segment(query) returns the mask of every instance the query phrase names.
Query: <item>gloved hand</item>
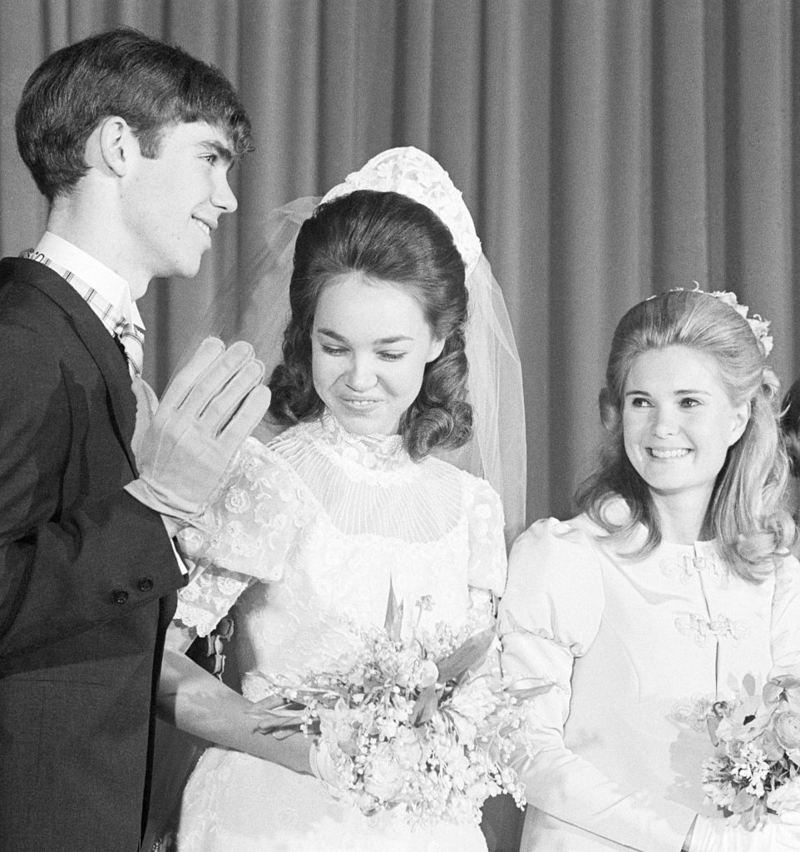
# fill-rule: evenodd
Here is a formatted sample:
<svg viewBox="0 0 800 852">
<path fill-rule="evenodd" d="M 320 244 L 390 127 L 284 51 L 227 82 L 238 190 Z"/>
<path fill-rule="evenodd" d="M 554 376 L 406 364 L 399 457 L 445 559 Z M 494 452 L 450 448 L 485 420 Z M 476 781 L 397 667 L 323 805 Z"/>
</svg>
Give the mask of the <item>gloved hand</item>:
<svg viewBox="0 0 800 852">
<path fill-rule="evenodd" d="M 740 826 L 731 826 L 726 819 L 711 819 L 699 815 L 695 823 L 689 848 L 690 852 L 791 852 L 796 852 L 800 847 L 800 826 L 776 816 L 768 815 L 765 825 L 750 832 Z"/>
<path fill-rule="evenodd" d="M 174 376 L 154 414 L 150 425 L 137 441 L 136 455 L 140 478 L 126 486 L 126 490 L 139 501 L 165 516 L 186 524 L 202 515 L 221 490 L 223 475 L 237 449 L 265 414 L 270 400 L 270 390 L 261 384 L 265 367 L 254 358 L 252 346 L 239 341 L 226 348 L 219 339 L 207 338 L 184 368 Z"/>
</svg>

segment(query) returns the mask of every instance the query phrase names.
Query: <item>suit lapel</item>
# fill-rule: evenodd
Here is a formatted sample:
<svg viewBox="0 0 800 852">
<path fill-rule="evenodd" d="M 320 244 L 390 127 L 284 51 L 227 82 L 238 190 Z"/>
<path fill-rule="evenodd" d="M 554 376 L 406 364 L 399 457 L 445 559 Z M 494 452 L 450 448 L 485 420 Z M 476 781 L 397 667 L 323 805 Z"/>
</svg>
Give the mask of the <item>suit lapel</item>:
<svg viewBox="0 0 800 852">
<path fill-rule="evenodd" d="M 16 264 L 25 265 L 25 269 L 18 269 L 18 278 L 38 289 L 59 306 L 70 318 L 75 332 L 94 360 L 104 379 L 111 405 L 111 413 L 117 428 L 118 436 L 134 473 L 137 469 L 130 443 L 136 421 L 136 402 L 131 387 L 131 379 L 127 366 L 116 342 L 107 329 L 85 301 L 61 276 L 36 261 L 17 259 Z"/>
</svg>

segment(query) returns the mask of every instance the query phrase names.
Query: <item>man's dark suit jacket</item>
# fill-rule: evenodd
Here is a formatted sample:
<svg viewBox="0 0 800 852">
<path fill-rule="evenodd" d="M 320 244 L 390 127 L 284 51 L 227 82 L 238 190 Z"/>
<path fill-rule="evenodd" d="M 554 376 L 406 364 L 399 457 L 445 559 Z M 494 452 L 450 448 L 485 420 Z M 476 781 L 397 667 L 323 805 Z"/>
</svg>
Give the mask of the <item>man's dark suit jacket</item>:
<svg viewBox="0 0 800 852">
<path fill-rule="evenodd" d="M 135 403 L 126 362 L 113 338 L 82 298 L 56 273 L 35 261 L 7 258 L 0 261 L 0 852 L 57 852 L 61 850 L 135 852 L 140 840 L 143 803 L 149 776 L 154 704 L 164 633 L 175 606 L 175 591 L 184 581 L 160 516 L 131 498 L 122 488 L 137 475 L 130 445 L 135 419 Z"/>
</svg>

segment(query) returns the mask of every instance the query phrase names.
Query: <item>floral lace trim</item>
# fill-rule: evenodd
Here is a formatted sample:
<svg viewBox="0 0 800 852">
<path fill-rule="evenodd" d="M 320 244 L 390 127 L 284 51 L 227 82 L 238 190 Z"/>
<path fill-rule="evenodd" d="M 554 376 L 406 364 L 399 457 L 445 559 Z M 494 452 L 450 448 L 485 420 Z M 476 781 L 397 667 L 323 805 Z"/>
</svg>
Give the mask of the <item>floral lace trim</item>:
<svg viewBox="0 0 800 852">
<path fill-rule="evenodd" d="M 698 575 L 704 575 L 713 578 L 716 582 L 720 582 L 727 576 L 724 566 L 712 552 L 706 555 L 686 553 L 681 556 L 662 560 L 659 564 L 663 575 L 670 578 L 677 577 L 682 584 L 687 585 Z"/>
<path fill-rule="evenodd" d="M 476 233 L 474 224 L 460 192 L 454 185 L 447 172 L 429 155 L 413 147 L 400 147 L 387 150 L 375 156 L 358 171 L 348 175 L 343 183 L 332 188 L 323 199 L 324 202 L 359 189 L 370 189 L 380 191 L 393 191 L 408 196 L 432 210 L 449 228 L 467 269 L 467 279 L 475 267 L 482 251 L 481 243 Z"/>
<path fill-rule="evenodd" d="M 222 616 L 213 612 L 202 609 L 193 605 L 179 596 L 175 613 L 173 620 L 180 623 L 185 627 L 194 628 L 199 637 L 204 637 L 209 635 L 214 629 Z"/>
<path fill-rule="evenodd" d="M 693 613 L 685 613 L 675 618 L 675 627 L 681 635 L 693 637 L 696 644 L 701 647 L 706 647 L 710 641 L 728 641 L 736 648 L 741 641 L 747 639 L 750 632 L 745 622 L 734 620 L 722 615 L 714 619 L 708 619 Z"/>
<path fill-rule="evenodd" d="M 330 412 L 325 411 L 319 421 L 321 427 L 318 435 L 324 446 L 335 451 L 344 463 L 355 463 L 369 470 L 390 471 L 409 464 L 410 458 L 404 447 L 402 438 L 399 434 L 387 435 L 358 435 L 347 431 Z"/>
</svg>

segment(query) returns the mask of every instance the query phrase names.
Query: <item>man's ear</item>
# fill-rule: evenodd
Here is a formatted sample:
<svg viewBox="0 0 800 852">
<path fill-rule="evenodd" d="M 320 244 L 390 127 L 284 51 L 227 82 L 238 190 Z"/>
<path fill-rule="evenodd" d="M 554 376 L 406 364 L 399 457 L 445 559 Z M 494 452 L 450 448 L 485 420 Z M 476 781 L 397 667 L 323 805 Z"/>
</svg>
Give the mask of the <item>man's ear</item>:
<svg viewBox="0 0 800 852">
<path fill-rule="evenodd" d="M 129 124 L 122 118 L 118 116 L 109 116 L 102 121 L 91 135 L 87 143 L 86 159 L 88 164 L 100 167 L 120 177 L 124 176 L 127 172 L 134 154 L 139 154 L 139 143 Z"/>
</svg>

